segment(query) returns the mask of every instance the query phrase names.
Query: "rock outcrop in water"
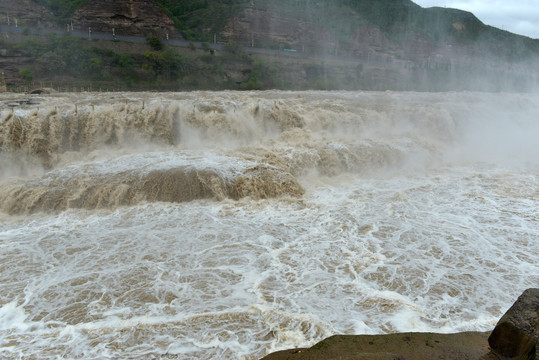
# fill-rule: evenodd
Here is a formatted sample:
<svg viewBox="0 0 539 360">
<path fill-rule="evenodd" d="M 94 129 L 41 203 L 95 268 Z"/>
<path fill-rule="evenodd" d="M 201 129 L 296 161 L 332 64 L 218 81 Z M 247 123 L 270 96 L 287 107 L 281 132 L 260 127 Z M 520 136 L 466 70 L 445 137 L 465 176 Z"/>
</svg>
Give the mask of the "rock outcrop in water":
<svg viewBox="0 0 539 360">
<path fill-rule="evenodd" d="M 336 335 L 319 342 L 310 348 L 286 350 L 277 352 L 264 357 L 263 360 L 338 360 L 417 360 L 421 359 L 482 360 L 532 360 L 537 359 L 537 347 L 539 340 L 539 288 L 526 290 L 500 320 L 491 334 L 479 332 L 467 332 L 452 334 L 418 333 L 403 333 L 383 335 Z"/>
</svg>

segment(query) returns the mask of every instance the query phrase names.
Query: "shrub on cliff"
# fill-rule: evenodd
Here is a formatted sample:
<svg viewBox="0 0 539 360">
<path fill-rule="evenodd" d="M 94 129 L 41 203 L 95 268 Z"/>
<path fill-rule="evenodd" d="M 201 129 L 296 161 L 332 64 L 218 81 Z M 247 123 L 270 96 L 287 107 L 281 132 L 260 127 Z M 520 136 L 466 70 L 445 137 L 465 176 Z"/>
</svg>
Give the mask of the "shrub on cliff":
<svg viewBox="0 0 539 360">
<path fill-rule="evenodd" d="M 164 45 L 161 39 L 155 36 L 151 36 L 146 38 L 146 43 L 155 51 L 161 51 L 164 47 Z"/>
<path fill-rule="evenodd" d="M 40 66 L 41 72 L 44 74 L 51 75 L 65 72 L 66 64 L 62 57 L 55 52 L 49 51 L 38 58 L 37 62 Z"/>
<path fill-rule="evenodd" d="M 170 49 L 163 52 L 148 52 L 144 53 L 145 63 L 143 66 L 145 69 L 150 71 L 158 81 L 162 76 L 166 76 L 167 78 L 175 80 L 181 77 L 184 73 L 188 72 L 189 67 L 186 61 L 181 55 L 174 52 L 174 51 Z"/>
<path fill-rule="evenodd" d="M 121 53 L 123 54 L 114 54 L 112 63 L 118 70 L 122 76 L 131 76 L 134 74 L 135 70 L 134 61 L 131 55 L 129 54 Z"/>
<path fill-rule="evenodd" d="M 24 80 L 27 85 L 31 83 L 32 82 L 34 77 L 33 73 L 33 69 L 31 67 L 27 67 L 19 70 L 19 76 Z"/>
</svg>

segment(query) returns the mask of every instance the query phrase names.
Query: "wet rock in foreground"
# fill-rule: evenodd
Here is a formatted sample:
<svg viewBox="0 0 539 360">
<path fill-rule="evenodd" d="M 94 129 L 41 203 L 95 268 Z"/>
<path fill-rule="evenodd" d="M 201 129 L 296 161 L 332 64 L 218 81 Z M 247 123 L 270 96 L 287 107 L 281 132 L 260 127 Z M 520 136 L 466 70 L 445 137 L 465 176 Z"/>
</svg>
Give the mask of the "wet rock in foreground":
<svg viewBox="0 0 539 360">
<path fill-rule="evenodd" d="M 480 359 L 486 360 L 489 351 L 487 339 L 490 333 L 474 332 L 465 332 L 454 334 L 419 333 L 403 333 L 383 335 L 336 335 L 322 341 L 307 349 L 296 349 L 277 352 L 264 357 L 263 360 L 327 360 L 331 359 L 348 360 L 392 360 L 445 359 L 449 360 Z"/>
<path fill-rule="evenodd" d="M 504 315 L 499 321 L 489 338 L 488 341 L 493 353 L 497 354 L 501 359 L 528 360 L 537 359 L 538 355 L 539 329 L 539 289 L 527 289 Z"/>
<path fill-rule="evenodd" d="M 539 337 L 539 289 L 527 289 L 500 320 L 492 332 L 467 332 L 452 334 L 422 333 L 403 333 L 383 335 L 336 335 L 328 338 L 316 344 L 311 348 L 286 350 L 273 353 L 266 356 L 261 360 L 424 360 L 435 359 L 458 360 L 534 360 L 539 359 L 537 352 Z"/>
</svg>

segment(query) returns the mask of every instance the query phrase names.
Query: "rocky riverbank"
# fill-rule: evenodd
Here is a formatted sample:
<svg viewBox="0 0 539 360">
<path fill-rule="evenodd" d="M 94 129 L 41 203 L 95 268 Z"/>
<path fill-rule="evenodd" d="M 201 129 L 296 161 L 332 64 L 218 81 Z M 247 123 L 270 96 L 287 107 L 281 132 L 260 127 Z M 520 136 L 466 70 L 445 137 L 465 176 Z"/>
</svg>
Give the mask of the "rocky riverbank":
<svg viewBox="0 0 539 360">
<path fill-rule="evenodd" d="M 539 289 L 527 289 L 500 320 L 492 332 L 467 332 L 452 334 L 420 333 L 403 333 L 383 335 L 337 335 L 326 339 L 309 348 L 284 350 L 266 356 L 261 360 L 406 360 L 437 359 L 460 360 L 495 360 L 499 359 L 524 360 L 538 359 L 539 325 Z"/>
</svg>

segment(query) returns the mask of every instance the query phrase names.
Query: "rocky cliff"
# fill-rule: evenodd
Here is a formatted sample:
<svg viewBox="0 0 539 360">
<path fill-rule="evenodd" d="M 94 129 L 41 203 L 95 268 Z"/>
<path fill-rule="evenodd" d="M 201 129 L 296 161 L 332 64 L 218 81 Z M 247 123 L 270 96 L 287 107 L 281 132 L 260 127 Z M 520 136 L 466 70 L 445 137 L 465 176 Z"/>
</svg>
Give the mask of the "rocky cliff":
<svg viewBox="0 0 539 360">
<path fill-rule="evenodd" d="M 421 63 L 426 61 L 440 63 L 471 61 L 479 59 L 493 63 L 504 63 L 539 55 L 539 40 L 534 40 L 499 30 L 485 25 L 471 13 L 455 9 L 437 8 L 422 8 L 408 1 L 404 1 L 393 4 L 386 1 L 375 2 L 371 7 L 354 3 L 345 7 L 337 2 L 333 4 L 322 1 L 292 3 L 285 0 L 275 0 L 270 2 L 253 1 L 247 5 L 230 20 L 217 37 L 224 42 L 234 41 L 244 46 L 250 46 L 292 50 L 299 52 L 344 56 L 381 61 L 403 60 Z"/>
<path fill-rule="evenodd" d="M 304 0 L 300 1 L 284 0 L 196 1 L 192 0 L 176 1 L 152 0 L 91 0 L 85 5 L 77 9 L 71 18 L 74 30 L 111 33 L 114 28 L 117 35 L 152 36 L 174 39 L 183 39 L 181 33 L 193 40 L 217 41 L 224 44 L 233 41 L 241 45 L 269 48 L 316 54 L 335 55 L 381 61 L 404 60 L 419 63 L 427 61 L 440 63 L 478 57 L 504 63 L 539 55 L 539 41 L 508 33 L 485 25 L 472 14 L 455 9 L 437 8 L 424 9 L 408 0 L 398 1 L 381 0 L 374 2 L 360 2 L 317 0 Z M 54 15 L 31 0 L 0 0 L 0 14 L 8 14 L 27 25 L 49 26 L 53 23 Z M 68 24 L 55 24 L 63 28 Z"/>
<path fill-rule="evenodd" d="M 171 39 L 184 39 L 176 29 L 172 20 L 157 6 L 155 2 L 150 0 L 134 1 L 122 0 L 118 1 L 100 0 L 93 0 L 88 4 L 78 9 L 74 14 L 72 18 L 73 22 L 73 29 L 81 31 L 88 31 L 88 28 L 95 32 L 111 33 L 115 28 L 115 34 L 147 37 L 148 36 L 156 36 L 164 39 L 168 36 Z"/>
<path fill-rule="evenodd" d="M 258 8 L 251 4 L 243 10 L 229 22 L 221 33 L 222 38 L 228 41 L 234 41 L 242 45 L 281 49 L 286 49 L 309 53 L 367 57 L 374 53 L 390 53 L 395 51 L 396 49 L 386 36 L 375 26 L 366 24 L 360 25 L 348 34 L 347 39 L 339 46 L 340 42 L 335 33 L 313 21 L 297 19 L 271 9 Z"/>
<path fill-rule="evenodd" d="M 73 61 L 68 67 L 65 58 L 70 56 L 52 45 L 44 51 L 23 34 L 0 33 L 0 62 L 8 86 L 45 81 L 72 84 L 76 79 L 97 81 L 106 88 L 124 80 L 129 88 L 137 81 L 140 87 L 153 87 L 168 79 L 161 74 L 163 66 L 151 67 L 148 62 L 179 61 L 174 66 L 182 73 L 175 88 L 256 88 L 318 89 L 421 90 L 527 90 L 536 87 L 539 76 L 536 64 L 539 57 L 539 40 L 533 40 L 485 26 L 473 14 L 454 9 L 436 8 L 424 9 L 408 0 L 349 1 L 345 0 L 135 0 L 90 0 L 71 13 L 72 8 L 62 8 L 61 14 L 70 14 L 55 26 L 64 32 L 67 25 L 80 32 L 99 32 L 127 36 L 155 36 L 165 39 L 182 40 L 182 34 L 190 40 L 217 41 L 218 45 L 232 45 L 211 50 L 211 54 L 197 54 L 195 47 L 173 49 L 183 57 L 147 59 L 143 54 L 151 48 L 135 46 L 132 42 L 87 42 L 79 45 L 89 49 L 99 47 L 107 50 L 87 55 L 86 73 L 77 73 L 73 71 L 82 60 Z M 0 0 L 0 26 L 7 22 L 2 13 L 16 14 L 22 26 L 51 25 L 60 17 L 35 4 L 35 0 Z M 240 56 L 236 45 L 263 48 L 248 55 Z M 39 69 L 52 60 L 56 60 L 58 71 L 44 73 Z M 66 3 L 60 0 L 48 0 L 49 7 Z M 260 65 L 258 70 L 253 68 L 254 60 Z M 48 42 L 48 37 L 41 37 L 40 42 Z M 86 53 L 83 48 L 71 53 Z M 209 52 L 209 44 L 203 43 L 205 50 Z M 21 70 L 26 72 L 25 79 L 20 75 Z"/>
<path fill-rule="evenodd" d="M 53 15 L 50 11 L 30 0 L 0 0 L 0 24 L 8 25 L 17 25 L 22 27 L 26 26 L 45 27 L 50 27 L 54 26 Z"/>
</svg>

